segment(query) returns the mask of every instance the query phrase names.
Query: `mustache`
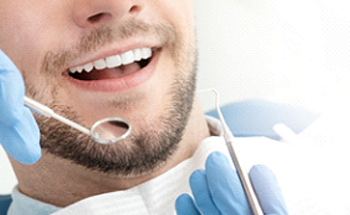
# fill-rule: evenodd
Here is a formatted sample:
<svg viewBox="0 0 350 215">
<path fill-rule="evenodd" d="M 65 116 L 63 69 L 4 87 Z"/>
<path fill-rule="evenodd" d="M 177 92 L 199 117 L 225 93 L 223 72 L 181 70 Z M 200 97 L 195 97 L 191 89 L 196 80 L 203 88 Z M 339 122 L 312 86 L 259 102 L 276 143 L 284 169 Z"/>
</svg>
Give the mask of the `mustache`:
<svg viewBox="0 0 350 215">
<path fill-rule="evenodd" d="M 72 62 L 77 60 L 82 55 L 93 52 L 102 47 L 104 47 L 117 41 L 121 41 L 133 37 L 140 37 L 151 38 L 151 39 L 159 42 L 162 46 L 169 45 L 174 49 L 177 38 L 177 33 L 174 26 L 169 23 L 161 23 L 151 24 L 141 20 L 132 19 L 118 27 L 102 26 L 90 32 L 89 34 L 82 37 L 77 45 L 71 48 L 59 50 L 49 51 L 45 54 L 42 64 L 41 71 L 43 73 L 47 73 L 53 75 L 58 73 L 56 71 L 62 70 L 68 66 Z"/>
</svg>

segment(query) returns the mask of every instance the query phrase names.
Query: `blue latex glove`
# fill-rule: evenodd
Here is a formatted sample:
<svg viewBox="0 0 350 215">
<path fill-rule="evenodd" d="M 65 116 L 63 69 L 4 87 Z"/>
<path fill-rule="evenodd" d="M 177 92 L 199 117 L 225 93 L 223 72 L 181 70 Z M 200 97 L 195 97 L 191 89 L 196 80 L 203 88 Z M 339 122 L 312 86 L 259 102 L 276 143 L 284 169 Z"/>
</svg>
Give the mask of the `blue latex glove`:
<svg viewBox="0 0 350 215">
<path fill-rule="evenodd" d="M 41 156 L 41 149 L 39 143 L 40 135 L 38 126 L 32 114 L 28 108 L 23 105 L 25 89 L 22 77 L 19 71 L 9 58 L 0 50 L 0 143 L 10 156 L 22 163 L 27 164 L 34 164 Z"/>
<path fill-rule="evenodd" d="M 230 215 L 234 214 L 241 215 L 248 215 L 252 214 L 237 174 L 231 167 L 226 156 L 219 152 L 211 153 L 206 161 L 205 170 L 198 170 L 193 173 L 190 178 L 190 185 L 194 198 L 194 199 L 187 194 L 182 194 L 176 201 L 175 207 L 178 215 Z M 288 214 L 286 208 L 281 192 L 278 186 L 277 181 L 273 173 L 265 166 L 259 165 L 253 167 L 249 174 L 254 188 L 261 205 L 264 214 L 271 215 L 284 215 Z"/>
</svg>

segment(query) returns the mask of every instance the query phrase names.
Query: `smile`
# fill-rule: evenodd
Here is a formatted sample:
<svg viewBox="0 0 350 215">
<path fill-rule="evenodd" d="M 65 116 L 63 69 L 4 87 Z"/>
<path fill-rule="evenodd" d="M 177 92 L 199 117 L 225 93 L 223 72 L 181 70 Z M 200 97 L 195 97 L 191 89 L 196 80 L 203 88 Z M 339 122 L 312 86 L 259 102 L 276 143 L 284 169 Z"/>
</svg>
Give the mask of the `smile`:
<svg viewBox="0 0 350 215">
<path fill-rule="evenodd" d="M 125 76 L 137 71 L 147 66 L 150 61 L 152 57 L 152 48 L 138 48 L 133 50 L 128 51 L 119 55 L 115 55 L 93 61 L 81 66 L 74 67 L 69 69 L 69 75 L 75 79 L 88 81 L 91 80 L 96 80 L 111 79 Z"/>
<path fill-rule="evenodd" d="M 64 76 L 72 83 L 80 88 L 91 91 L 101 91 L 112 92 L 126 90 L 138 86 L 150 78 L 154 72 L 158 61 L 161 50 L 161 48 L 153 48 L 143 47 L 127 51 L 123 53 L 115 55 L 111 55 L 106 57 L 91 61 L 87 63 L 72 67 L 68 69 Z"/>
</svg>

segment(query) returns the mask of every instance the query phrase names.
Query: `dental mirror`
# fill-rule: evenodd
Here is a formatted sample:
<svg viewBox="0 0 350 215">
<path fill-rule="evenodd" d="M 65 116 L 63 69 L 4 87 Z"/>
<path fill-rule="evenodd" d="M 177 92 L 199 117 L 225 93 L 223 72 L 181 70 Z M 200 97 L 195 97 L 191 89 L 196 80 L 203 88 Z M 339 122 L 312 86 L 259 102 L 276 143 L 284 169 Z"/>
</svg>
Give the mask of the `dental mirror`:
<svg viewBox="0 0 350 215">
<path fill-rule="evenodd" d="M 51 117 L 78 130 L 88 135 L 95 141 L 101 144 L 111 144 L 116 143 L 128 137 L 131 132 L 132 127 L 127 121 L 121 118 L 117 117 L 111 117 L 100 120 L 94 123 L 94 124 L 90 130 L 62 116 L 57 114 L 50 108 L 32 99 L 25 96 L 24 99 L 24 104 L 28 107 L 35 112 L 50 118 Z"/>
<path fill-rule="evenodd" d="M 121 118 L 114 117 L 112 118 L 107 118 L 97 121 L 92 127 L 90 131 L 91 135 L 91 136 L 95 141 L 100 143 L 103 144 L 110 144 L 118 142 L 124 139 L 130 134 L 131 130 L 131 125 L 125 120 Z"/>
</svg>

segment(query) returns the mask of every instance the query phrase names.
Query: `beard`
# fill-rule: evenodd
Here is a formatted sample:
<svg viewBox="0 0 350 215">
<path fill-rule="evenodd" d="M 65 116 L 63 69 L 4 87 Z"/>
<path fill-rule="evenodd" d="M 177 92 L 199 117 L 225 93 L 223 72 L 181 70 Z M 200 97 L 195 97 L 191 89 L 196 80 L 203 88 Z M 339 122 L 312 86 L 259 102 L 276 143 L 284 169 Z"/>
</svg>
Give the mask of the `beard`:
<svg viewBox="0 0 350 215">
<path fill-rule="evenodd" d="M 90 137 L 75 130 L 66 125 L 55 120 L 38 115 L 35 116 L 41 132 L 41 147 L 46 151 L 58 157 L 66 159 L 76 164 L 91 170 L 110 174 L 125 178 L 139 176 L 149 173 L 161 167 L 176 150 L 181 140 L 189 118 L 194 100 L 196 77 L 196 51 L 195 46 L 191 42 L 185 43 L 181 38 L 175 28 L 169 25 L 160 25 L 156 27 L 149 26 L 145 23 L 133 21 L 123 27 L 123 31 L 114 31 L 117 32 L 124 32 L 123 35 L 116 35 L 106 28 L 100 30 L 93 33 L 95 35 L 82 39 L 83 43 L 79 45 L 80 49 L 76 54 L 64 51 L 57 53 L 48 53 L 43 65 L 43 73 L 58 69 L 58 65 L 63 65 L 71 58 L 79 53 L 94 50 L 100 45 L 90 41 L 86 38 L 95 38 L 100 44 L 103 40 L 106 45 L 116 38 L 121 39 L 138 33 L 142 33 L 146 34 L 152 31 L 160 39 L 166 41 L 165 49 L 170 51 L 177 69 L 173 82 L 167 95 L 170 99 L 168 104 L 164 104 L 164 111 L 158 117 L 158 118 L 138 129 L 133 129 L 131 133 L 127 139 L 112 145 L 102 145 L 95 142 Z M 49 105 L 55 112 L 64 116 L 77 122 L 84 122 L 73 109 L 73 107 L 62 105 L 54 99 Z M 34 86 L 26 84 L 28 94 L 35 98 L 44 96 L 37 91 Z M 128 102 L 121 102 L 115 105 L 115 109 L 127 109 Z M 57 85 L 52 92 L 54 98 L 58 87 Z"/>
</svg>

